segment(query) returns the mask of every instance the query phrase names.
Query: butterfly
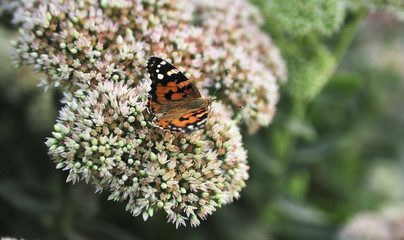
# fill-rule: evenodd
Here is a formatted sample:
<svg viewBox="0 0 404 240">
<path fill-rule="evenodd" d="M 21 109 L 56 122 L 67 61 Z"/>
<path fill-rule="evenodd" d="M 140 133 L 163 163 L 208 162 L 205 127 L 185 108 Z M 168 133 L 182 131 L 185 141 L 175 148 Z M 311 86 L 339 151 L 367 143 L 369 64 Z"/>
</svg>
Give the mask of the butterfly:
<svg viewBox="0 0 404 240">
<path fill-rule="evenodd" d="M 177 131 L 188 134 L 205 126 L 213 99 L 211 98 L 202 98 L 200 93 L 194 84 L 192 84 L 188 78 L 176 68 L 165 60 L 157 57 L 149 57 L 146 67 L 152 81 L 149 93 L 147 110 L 155 116 L 153 122 L 162 129 Z"/>
</svg>

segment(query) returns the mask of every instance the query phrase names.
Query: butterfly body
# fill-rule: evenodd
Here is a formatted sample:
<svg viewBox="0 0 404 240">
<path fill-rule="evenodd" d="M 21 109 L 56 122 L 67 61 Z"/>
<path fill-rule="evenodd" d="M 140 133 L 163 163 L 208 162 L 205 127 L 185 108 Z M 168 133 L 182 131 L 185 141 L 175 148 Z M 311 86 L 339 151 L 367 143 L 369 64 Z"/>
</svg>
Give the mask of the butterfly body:
<svg viewBox="0 0 404 240">
<path fill-rule="evenodd" d="M 155 57 L 151 57 L 148 61 L 147 66 L 147 70 L 152 81 L 148 102 L 148 111 L 155 115 L 154 123 L 163 129 L 183 132 L 188 134 L 195 130 L 203 128 L 207 119 L 213 99 L 211 98 L 202 98 L 198 89 L 176 68 L 163 59 Z"/>
</svg>

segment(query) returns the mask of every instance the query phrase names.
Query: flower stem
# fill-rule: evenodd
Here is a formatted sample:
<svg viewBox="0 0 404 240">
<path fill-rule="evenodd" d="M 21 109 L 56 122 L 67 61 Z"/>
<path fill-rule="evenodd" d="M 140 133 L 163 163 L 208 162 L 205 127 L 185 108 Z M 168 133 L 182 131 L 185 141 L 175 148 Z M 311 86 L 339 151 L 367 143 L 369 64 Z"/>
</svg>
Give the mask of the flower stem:
<svg viewBox="0 0 404 240">
<path fill-rule="evenodd" d="M 351 44 L 352 41 L 358 27 L 362 19 L 366 16 L 367 12 L 367 11 L 362 10 L 364 11 L 359 12 L 354 15 L 349 15 L 347 18 L 346 23 L 341 31 L 339 39 L 334 50 L 334 55 L 337 63 L 341 62 L 346 53 L 346 52 Z"/>
</svg>

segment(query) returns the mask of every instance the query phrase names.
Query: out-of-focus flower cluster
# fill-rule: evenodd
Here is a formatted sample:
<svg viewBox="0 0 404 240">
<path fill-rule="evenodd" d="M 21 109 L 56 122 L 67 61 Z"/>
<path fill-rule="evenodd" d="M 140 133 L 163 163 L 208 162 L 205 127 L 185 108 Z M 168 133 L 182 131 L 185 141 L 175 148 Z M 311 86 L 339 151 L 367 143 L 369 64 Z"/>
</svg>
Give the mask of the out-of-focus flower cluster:
<svg viewBox="0 0 404 240">
<path fill-rule="evenodd" d="M 365 191 L 372 194 L 379 203 L 384 203 L 383 207 L 381 210 L 373 212 L 362 212 L 353 217 L 341 230 L 339 234 L 339 240 L 366 240 L 370 239 L 381 240 L 404 240 L 404 228 L 403 181 L 403 175 L 401 171 L 402 167 L 400 163 L 393 162 L 386 159 L 378 159 L 377 161 L 373 162 L 368 171 L 365 178 L 366 186 Z"/>
<path fill-rule="evenodd" d="M 338 240 L 404 240 L 404 216 L 403 205 L 398 205 L 386 208 L 381 211 L 377 213 L 361 213 L 356 216 L 348 223 L 343 227 L 339 234 Z"/>
<path fill-rule="evenodd" d="M 288 0 L 284 1 L 265 1 L 265 6 L 270 16 L 278 23 L 279 23 L 282 30 L 287 32 L 293 36 L 303 36 L 312 33 L 321 33 L 327 35 L 329 35 L 336 31 L 341 25 L 345 16 L 344 6 L 344 1 L 338 0 L 317 0 L 295 1 Z"/>
<path fill-rule="evenodd" d="M 351 21 L 357 17 L 359 19 L 366 13 L 377 10 L 386 10 L 394 13 L 399 16 L 403 16 L 404 6 L 404 2 L 400 0 L 385 1 L 381 0 L 308 0 L 304 1 L 282 0 L 264 1 L 266 0 L 250 0 L 262 8 L 267 27 L 270 31 L 275 33 L 276 42 L 282 51 L 283 57 L 286 59 L 289 78 L 288 82 L 287 91 L 297 104 L 311 101 L 322 89 L 333 74 L 342 52 L 338 52 L 342 49 L 334 48 L 339 51 L 332 52 L 328 49 L 330 45 L 324 45 L 322 38 L 323 36 L 327 37 L 342 29 L 345 33 L 350 31 L 355 21 Z M 339 37 L 343 37 L 348 36 L 348 34 L 339 34 Z M 339 42 L 343 44 L 344 40 Z"/>
<path fill-rule="evenodd" d="M 252 0 L 263 7 L 265 15 L 271 22 L 277 22 L 275 28 L 279 28 L 279 30 L 287 32 L 289 36 L 296 37 L 304 37 L 310 34 L 316 34 L 329 36 L 339 30 L 343 23 L 345 16 L 351 12 L 384 10 L 385 11 L 391 12 L 404 19 L 404 2 L 401 0 L 392 0 L 388 1 L 380 0 L 308 0 L 304 1 L 282 0 L 267 1 L 259 0 Z"/>
<path fill-rule="evenodd" d="M 0 239 L 3 240 L 25 240 L 22 238 L 18 239 L 20 238 L 10 237 L 1 237 Z"/>
<path fill-rule="evenodd" d="M 339 240 L 388 240 L 392 239 L 391 232 L 386 222 L 378 217 L 368 213 L 364 213 L 353 218 L 342 230 L 339 235 Z"/>
<path fill-rule="evenodd" d="M 243 0 L 218 2 L 210 1 L 161 0 L 153 1 L 127 0 L 52 0 L 44 2 L 32 0 L 28 1 L 9 1 L 8 5 L 3 2 L 3 9 L 14 10 L 14 23 L 20 24 L 20 38 L 13 43 L 15 49 L 14 58 L 16 65 L 31 64 L 36 71 L 47 73 L 47 79 L 42 81 L 42 85 L 64 86 L 65 91 L 64 106 L 59 115 L 53 136 L 46 141 L 50 155 L 59 168 L 69 171 L 68 181 L 76 182 L 82 180 L 94 183 L 99 191 L 105 189 L 111 193 L 110 199 L 127 202 L 127 210 L 137 216 L 141 214 L 145 220 L 161 208 L 167 213 L 169 221 L 182 226 L 189 220 L 191 226 L 196 226 L 217 208 L 238 198 L 248 176 L 247 158 L 237 123 L 244 122 L 252 133 L 262 126 L 268 125 L 275 113 L 275 105 L 278 99 L 277 80 L 286 80 L 285 66 L 278 51 L 269 38 L 260 32 L 258 12 Z M 145 109 L 150 82 L 145 73 L 145 65 L 150 55 L 168 59 L 196 84 L 205 96 L 216 87 L 227 70 L 231 71 L 218 93 L 222 103 L 214 103 L 204 130 L 195 132 L 190 135 L 161 130 L 150 125 L 151 117 Z"/>
<path fill-rule="evenodd" d="M 381 0 L 353 0 L 355 1 L 349 0 L 343 0 L 347 9 L 350 10 L 356 11 L 365 9 L 371 11 L 382 10 L 395 14 L 399 19 L 404 20 L 404 2 L 401 0 L 391 0 L 387 1 Z"/>
<path fill-rule="evenodd" d="M 306 49 L 302 49 L 297 46 L 290 46 L 285 52 L 285 57 L 289 59 L 289 75 L 292 80 L 288 82 L 288 86 L 287 90 L 292 97 L 299 102 L 311 101 L 322 89 L 329 79 L 334 71 L 337 63 L 334 56 L 323 46 L 319 44 L 308 44 Z"/>
</svg>

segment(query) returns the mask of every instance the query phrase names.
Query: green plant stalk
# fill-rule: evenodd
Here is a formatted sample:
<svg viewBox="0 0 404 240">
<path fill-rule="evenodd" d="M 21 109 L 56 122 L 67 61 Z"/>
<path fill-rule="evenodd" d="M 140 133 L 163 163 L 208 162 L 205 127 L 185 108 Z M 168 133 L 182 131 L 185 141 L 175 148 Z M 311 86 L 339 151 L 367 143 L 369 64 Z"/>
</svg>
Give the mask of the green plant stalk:
<svg viewBox="0 0 404 240">
<path fill-rule="evenodd" d="M 350 18 L 344 26 L 342 30 L 338 41 L 333 52 L 334 55 L 337 63 L 340 63 L 345 55 L 354 37 L 358 27 L 361 22 L 362 19 L 366 16 L 368 12 L 364 10 L 363 10 L 355 15 L 351 15 L 347 18 Z"/>
<path fill-rule="evenodd" d="M 283 171 L 288 171 L 289 168 L 292 161 L 293 151 L 297 142 L 297 136 L 290 132 L 288 128 L 288 122 L 292 120 L 293 118 L 297 118 L 303 121 L 305 120 L 307 108 L 311 101 L 293 101 L 289 119 L 281 126 L 282 130 L 281 130 L 276 134 L 281 137 L 283 147 L 277 147 L 275 144 L 271 147 L 275 147 L 274 152 L 279 161 Z M 346 22 L 341 32 L 336 45 L 333 52 L 337 63 L 340 63 L 345 55 L 352 41 L 358 27 L 361 21 L 367 13 L 366 11 L 362 11 L 354 15 L 350 16 Z M 268 134 L 270 138 L 275 139 L 273 136 L 271 137 L 272 134 Z M 283 182 L 287 183 L 287 179 L 285 178 Z"/>
</svg>

